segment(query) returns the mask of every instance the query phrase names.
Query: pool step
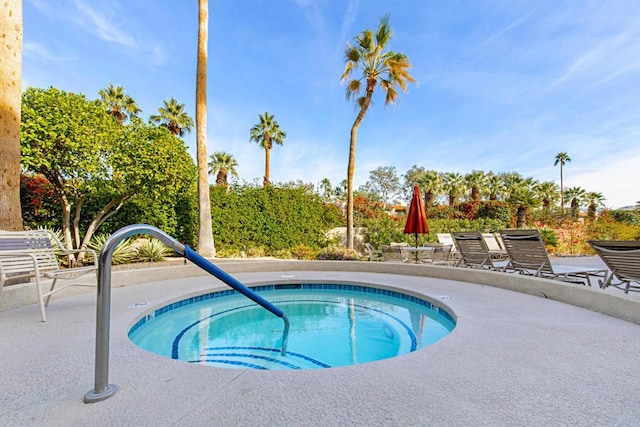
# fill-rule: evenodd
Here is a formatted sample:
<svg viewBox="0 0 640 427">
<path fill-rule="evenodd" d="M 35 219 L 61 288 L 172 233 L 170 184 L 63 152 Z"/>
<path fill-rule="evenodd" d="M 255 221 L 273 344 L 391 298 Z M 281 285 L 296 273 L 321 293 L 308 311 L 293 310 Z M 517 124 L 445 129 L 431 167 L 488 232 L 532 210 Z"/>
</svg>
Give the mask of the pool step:
<svg viewBox="0 0 640 427">
<path fill-rule="evenodd" d="M 202 364 L 227 368 L 234 367 L 242 369 L 278 370 L 289 369 L 310 369 L 329 368 L 331 366 L 311 358 L 299 353 L 289 352 L 284 356 L 280 355 L 281 350 L 277 348 L 251 347 L 213 347 L 205 348 L 203 353 L 201 353 L 199 359 L 189 361 L 192 363 Z"/>
</svg>

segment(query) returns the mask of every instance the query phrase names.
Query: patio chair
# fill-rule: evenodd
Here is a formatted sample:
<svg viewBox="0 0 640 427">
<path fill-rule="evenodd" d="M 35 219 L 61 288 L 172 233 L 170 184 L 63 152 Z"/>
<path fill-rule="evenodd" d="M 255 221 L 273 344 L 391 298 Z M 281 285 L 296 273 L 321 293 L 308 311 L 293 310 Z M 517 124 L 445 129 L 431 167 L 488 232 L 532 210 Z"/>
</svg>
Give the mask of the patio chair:
<svg viewBox="0 0 640 427">
<path fill-rule="evenodd" d="M 453 262 L 452 256 L 452 252 L 454 248 L 454 245 L 450 245 L 442 244 L 443 245 L 434 246 L 434 251 L 431 260 L 431 264 L 442 265 L 451 265 Z"/>
<path fill-rule="evenodd" d="M 601 288 L 612 286 L 622 290 L 627 294 L 631 291 L 634 292 L 640 292 L 640 241 L 588 241 L 588 242 L 611 271 L 611 273 L 603 280 L 599 282 Z"/>
<path fill-rule="evenodd" d="M 369 261 L 374 261 L 378 262 L 380 261 L 384 261 L 382 250 L 378 250 L 374 249 L 372 245 L 369 243 L 365 243 L 365 247 L 368 253 L 368 257 Z"/>
<path fill-rule="evenodd" d="M 438 242 L 444 245 L 451 245 L 451 251 L 450 256 L 451 262 L 455 264 L 455 263 L 459 262 L 459 255 L 456 247 L 454 243 L 454 240 L 451 233 L 437 233 Z"/>
<path fill-rule="evenodd" d="M 571 266 L 564 266 L 552 265 L 550 260 L 540 233 L 535 229 L 530 230 L 505 230 L 500 232 L 503 241 L 510 260 L 509 267 L 514 269 L 523 274 L 539 277 L 549 278 L 568 282 L 586 284 L 591 286 L 590 276 L 595 276 L 604 278 L 607 273 L 607 269 L 593 269 Z"/>
<path fill-rule="evenodd" d="M 496 237 L 493 233 L 481 233 L 482 238 L 484 241 L 491 257 L 495 260 L 503 260 L 507 258 L 507 253 L 505 249 L 501 247 Z"/>
<path fill-rule="evenodd" d="M 465 267 L 483 269 L 489 269 L 493 270 L 504 271 L 508 264 L 508 261 L 494 261 L 491 254 L 481 233 L 477 232 L 456 232 L 452 233 L 453 240 L 459 254 L 460 258 L 456 266 L 464 265 Z"/>
</svg>

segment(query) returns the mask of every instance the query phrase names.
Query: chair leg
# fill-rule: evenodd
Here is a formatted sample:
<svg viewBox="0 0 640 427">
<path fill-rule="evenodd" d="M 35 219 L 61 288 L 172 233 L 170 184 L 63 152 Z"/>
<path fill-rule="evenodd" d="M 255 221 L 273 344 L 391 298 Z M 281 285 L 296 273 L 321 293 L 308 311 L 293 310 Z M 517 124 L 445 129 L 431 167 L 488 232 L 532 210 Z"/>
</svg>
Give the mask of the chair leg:
<svg viewBox="0 0 640 427">
<path fill-rule="evenodd" d="M 50 288 L 49 291 L 48 295 L 45 302 L 45 307 L 47 307 L 52 296 L 54 288 L 55 288 L 57 282 L 57 278 L 54 278 Z"/>
<path fill-rule="evenodd" d="M 35 278 L 38 303 L 42 322 L 46 322 L 46 318 L 45 307 L 44 299 L 42 295 L 42 290 L 40 282 L 40 278 L 37 274 Z"/>
</svg>

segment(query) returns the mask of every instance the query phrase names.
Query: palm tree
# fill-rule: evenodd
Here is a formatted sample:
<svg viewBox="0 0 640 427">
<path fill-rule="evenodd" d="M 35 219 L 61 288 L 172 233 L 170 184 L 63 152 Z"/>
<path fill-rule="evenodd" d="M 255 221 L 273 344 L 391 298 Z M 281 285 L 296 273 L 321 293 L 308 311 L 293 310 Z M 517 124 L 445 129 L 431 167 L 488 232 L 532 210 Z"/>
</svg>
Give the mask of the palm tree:
<svg viewBox="0 0 640 427">
<path fill-rule="evenodd" d="M 286 133 L 280 129 L 278 122 L 274 119 L 274 115 L 270 115 L 267 111 L 262 115 L 258 114 L 260 122 L 252 127 L 250 131 L 250 142 L 255 142 L 265 149 L 265 175 L 263 181 L 263 186 L 266 187 L 270 185 L 269 175 L 270 161 L 270 151 L 272 148 L 274 143 L 282 145 L 286 137 Z"/>
<path fill-rule="evenodd" d="M 443 175 L 444 189 L 447 191 L 449 200 L 449 205 L 452 206 L 455 204 L 459 196 L 464 192 L 465 188 L 465 181 L 463 176 L 459 173 L 454 172 L 450 172 Z"/>
<path fill-rule="evenodd" d="M 510 196 L 509 202 L 517 207 L 516 216 L 516 227 L 521 229 L 524 225 L 530 208 L 537 207 L 540 202 L 534 191 L 526 187 L 517 188 L 511 197 Z"/>
<path fill-rule="evenodd" d="M 22 0 L 9 0 L 4 2 L 0 15 L 0 28 L 2 28 L 2 43 L 0 43 L 0 55 L 2 62 L 0 69 L 0 104 L 2 108 L 0 115 L 0 128 L 2 132 L 0 147 L 0 208 L 0 230 L 20 231 L 23 229 L 20 199 L 20 145 L 22 54 L 23 26 Z"/>
<path fill-rule="evenodd" d="M 123 87 L 110 84 L 107 88 L 101 89 L 98 93 L 109 114 L 115 117 L 122 123 L 129 118 L 137 116 L 141 111 L 134 99 L 130 96 L 125 94 Z"/>
<path fill-rule="evenodd" d="M 419 184 L 422 189 L 424 194 L 423 198 L 424 200 L 425 206 L 431 206 L 434 202 L 437 196 L 442 193 L 443 189 L 443 180 L 441 175 L 437 171 L 433 170 L 427 170 L 424 174 L 420 180 Z"/>
<path fill-rule="evenodd" d="M 591 219 L 595 219 L 596 215 L 597 208 L 603 206 L 603 201 L 604 203 L 605 198 L 602 193 L 598 192 L 587 192 L 584 197 L 584 199 L 587 204 L 587 216 Z"/>
<path fill-rule="evenodd" d="M 210 156 L 210 161 L 208 164 L 209 170 L 209 174 L 213 175 L 216 174 L 216 185 L 227 187 L 227 179 L 228 174 L 238 177 L 236 169 L 238 165 L 237 161 L 233 158 L 233 155 L 222 151 L 219 151 Z"/>
<path fill-rule="evenodd" d="M 577 218 L 582 204 L 586 194 L 586 191 L 580 187 L 572 187 L 567 189 L 565 193 L 566 197 L 570 202 L 571 210 L 571 215 L 573 218 Z"/>
<path fill-rule="evenodd" d="M 564 218 L 564 204 L 565 200 L 564 196 L 563 173 L 563 168 L 565 164 L 572 161 L 566 152 L 559 152 L 555 158 L 554 166 L 560 164 L 560 188 L 561 210 L 561 214 Z"/>
<path fill-rule="evenodd" d="M 475 170 L 470 173 L 465 175 L 464 177 L 467 187 L 471 189 L 470 197 L 472 201 L 476 202 L 480 200 L 481 190 L 482 192 L 486 188 L 488 181 L 488 177 L 483 171 Z"/>
<path fill-rule="evenodd" d="M 546 182 L 539 183 L 535 186 L 534 190 L 538 196 L 542 201 L 542 205 L 543 209 L 549 209 L 554 202 L 557 201 L 559 194 L 559 190 L 558 186 L 555 182 L 549 181 L 544 181 Z"/>
<path fill-rule="evenodd" d="M 196 131 L 198 182 L 199 221 L 198 252 L 205 257 L 215 257 L 216 253 L 214 243 L 212 227 L 210 193 L 208 179 L 207 146 L 206 133 L 207 111 L 206 91 L 207 85 L 208 5 L 208 0 L 198 0 L 198 31 L 197 54 L 196 89 Z"/>
<path fill-rule="evenodd" d="M 493 201 L 498 200 L 499 195 L 502 198 L 506 192 L 506 186 L 502 176 L 494 174 L 493 172 L 489 172 L 487 176 L 487 181 L 486 185 L 489 196 L 489 200 Z"/>
<path fill-rule="evenodd" d="M 150 115 L 150 120 L 167 128 L 174 136 L 184 136 L 185 132 L 190 132 L 193 127 L 193 120 L 184 110 L 184 104 L 179 103 L 172 97 L 169 101 L 163 101 L 163 106 L 158 108 L 159 115 Z"/>
<path fill-rule="evenodd" d="M 355 99 L 360 109 L 351 129 L 349 156 L 347 174 L 347 247 L 353 249 L 353 180 L 358 129 L 370 105 L 375 88 L 379 83 L 385 94 L 385 105 L 395 103 L 398 97 L 397 87 L 406 92 L 407 83 L 415 82 L 408 72 L 411 67 L 408 57 L 404 54 L 391 51 L 383 52 L 394 33 L 389 25 L 389 15 L 385 15 L 381 19 L 378 27 L 375 33 L 369 29 L 362 31 L 355 39 L 355 45 L 348 44 L 345 50 L 345 58 L 346 66 L 341 78 L 343 84 L 354 73 L 363 73 L 348 81 L 346 89 L 347 100 Z"/>
</svg>

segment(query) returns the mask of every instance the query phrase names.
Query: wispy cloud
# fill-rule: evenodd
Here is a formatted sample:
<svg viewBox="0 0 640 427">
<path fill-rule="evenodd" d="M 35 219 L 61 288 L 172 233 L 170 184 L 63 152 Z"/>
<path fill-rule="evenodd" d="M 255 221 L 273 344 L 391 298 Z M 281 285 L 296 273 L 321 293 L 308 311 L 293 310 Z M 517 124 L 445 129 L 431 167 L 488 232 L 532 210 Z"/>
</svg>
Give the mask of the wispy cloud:
<svg viewBox="0 0 640 427">
<path fill-rule="evenodd" d="M 75 57 L 67 56 L 58 56 L 52 53 L 45 47 L 40 44 L 36 43 L 28 42 L 23 42 L 23 54 L 26 56 L 33 57 L 42 60 L 52 62 L 63 62 L 72 61 L 76 59 Z"/>
<path fill-rule="evenodd" d="M 529 12 L 519 18 L 500 30 L 489 37 L 480 43 L 477 49 L 480 49 L 488 45 L 496 39 L 520 25 L 535 12 L 537 8 L 534 8 Z"/>
<path fill-rule="evenodd" d="M 129 47 L 136 48 L 140 46 L 140 41 L 130 34 L 123 28 L 116 23 L 112 12 L 104 9 L 98 10 L 92 5 L 86 3 L 79 0 L 75 0 L 75 5 L 81 15 L 77 22 L 82 23 L 83 27 L 96 36 L 106 41 Z"/>
</svg>

